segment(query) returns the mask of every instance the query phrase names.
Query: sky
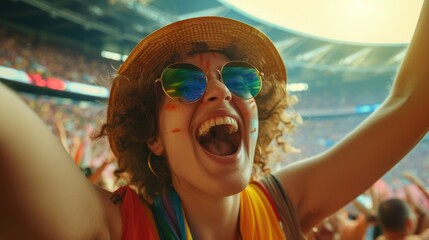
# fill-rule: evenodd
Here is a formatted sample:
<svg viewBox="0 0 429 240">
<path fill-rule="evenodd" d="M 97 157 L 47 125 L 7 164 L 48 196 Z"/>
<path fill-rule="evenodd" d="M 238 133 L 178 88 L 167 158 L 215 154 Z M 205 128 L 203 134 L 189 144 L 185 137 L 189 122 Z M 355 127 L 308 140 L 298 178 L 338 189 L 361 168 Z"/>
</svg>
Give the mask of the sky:
<svg viewBox="0 0 429 240">
<path fill-rule="evenodd" d="M 409 42 L 414 31 L 423 0 L 244 0 L 220 0 L 230 6 L 238 9 L 242 13 L 256 17 L 266 23 L 305 34 L 327 39 L 351 42 L 382 44 L 400 44 Z"/>
</svg>

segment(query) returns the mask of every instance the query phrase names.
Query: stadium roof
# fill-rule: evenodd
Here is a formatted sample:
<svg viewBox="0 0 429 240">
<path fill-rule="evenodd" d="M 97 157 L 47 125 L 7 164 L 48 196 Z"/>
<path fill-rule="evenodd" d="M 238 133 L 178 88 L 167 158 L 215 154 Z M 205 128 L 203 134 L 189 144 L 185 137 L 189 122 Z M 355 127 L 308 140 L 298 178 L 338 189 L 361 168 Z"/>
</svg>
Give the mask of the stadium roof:
<svg viewBox="0 0 429 240">
<path fill-rule="evenodd" d="M 263 1 L 257 0 L 221 0 L 230 6 L 238 9 L 245 14 L 256 17 L 262 21 L 287 30 L 294 30 L 303 34 L 307 34 L 315 38 L 322 38 L 348 42 L 378 44 L 395 44 L 408 43 L 410 40 L 415 28 L 423 0 L 408 1 L 404 0 L 326 0 L 322 1 L 304 0 L 267 0 Z"/>
<path fill-rule="evenodd" d="M 123 54 L 127 54 L 140 39 L 159 27 L 177 20 L 204 15 L 215 15 L 233 18 L 249 23 L 259 28 L 272 38 L 282 55 L 290 73 L 295 69 L 306 68 L 332 72 L 344 71 L 360 73 L 394 71 L 397 67 L 405 53 L 406 44 L 377 44 L 355 43 L 332 40 L 322 37 L 279 26 L 257 18 L 234 7 L 231 2 L 210 0 L 96 0 L 91 1 L 81 0 L 5 0 L 0 3 L 0 21 L 3 26 L 18 28 L 71 42 L 84 48 L 90 48 L 98 51 L 107 50 Z M 242 2 L 250 4 L 248 0 Z M 293 77 L 289 81 L 295 81 Z"/>
</svg>

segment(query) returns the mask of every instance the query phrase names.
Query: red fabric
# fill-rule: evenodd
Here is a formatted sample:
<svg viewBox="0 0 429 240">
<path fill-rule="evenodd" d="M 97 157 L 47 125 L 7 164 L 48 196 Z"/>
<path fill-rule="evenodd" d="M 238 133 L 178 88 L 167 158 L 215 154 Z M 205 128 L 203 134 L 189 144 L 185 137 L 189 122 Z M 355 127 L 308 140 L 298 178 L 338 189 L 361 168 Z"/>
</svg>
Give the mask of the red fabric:
<svg viewBox="0 0 429 240">
<path fill-rule="evenodd" d="M 121 212 L 123 224 L 123 234 L 122 239 L 127 240 L 141 239 L 150 240 L 158 240 L 159 237 L 154 219 L 150 207 L 144 202 L 140 198 L 135 191 L 127 186 L 117 189 L 116 193 L 120 195 L 122 199 L 121 208 Z"/>
<path fill-rule="evenodd" d="M 269 201 L 271 205 L 272 209 L 273 209 L 276 216 L 277 220 L 281 221 L 280 214 L 279 216 L 278 210 L 270 194 L 264 185 L 257 181 L 252 182 L 259 187 L 262 190 Z"/>
</svg>

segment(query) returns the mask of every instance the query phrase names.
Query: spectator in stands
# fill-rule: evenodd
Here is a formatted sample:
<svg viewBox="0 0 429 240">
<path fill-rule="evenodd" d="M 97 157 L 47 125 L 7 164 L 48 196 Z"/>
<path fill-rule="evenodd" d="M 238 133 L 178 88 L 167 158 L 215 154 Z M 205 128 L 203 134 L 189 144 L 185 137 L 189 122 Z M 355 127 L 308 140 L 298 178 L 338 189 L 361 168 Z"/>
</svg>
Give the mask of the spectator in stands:
<svg viewBox="0 0 429 240">
<path fill-rule="evenodd" d="M 408 186 L 404 189 L 406 194 L 406 198 L 405 200 L 410 207 L 413 211 L 416 217 L 416 225 L 415 234 L 421 234 L 424 230 L 429 229 L 429 193 L 426 189 L 425 185 L 422 180 L 415 175 L 408 172 L 403 173 L 403 177 L 411 182 L 412 184 Z"/>
<path fill-rule="evenodd" d="M 283 114 L 292 100 L 285 93 L 286 72 L 283 61 L 271 41 L 256 28 L 233 20 L 220 17 L 195 18 L 177 22 L 162 28 L 139 43 L 119 69 L 111 90 L 107 121 L 102 130 L 108 137 L 121 169 L 131 174 L 131 184 L 137 187 L 137 192 L 125 186 L 114 193 L 92 186 L 78 169 L 59 143 L 44 127 L 43 123 L 9 90 L 0 86 L 0 115 L 5 117 L 0 118 L 0 188 L 2 203 L 0 207 L 0 234 L 6 238 L 83 239 L 267 239 L 300 239 L 316 225 L 366 189 L 405 156 L 428 130 L 429 72 L 427 65 L 429 54 L 429 2 L 425 0 L 417 29 L 388 98 L 381 107 L 350 134 L 325 152 L 269 174 L 270 157 L 267 147 L 275 143 L 280 150 L 286 145 L 279 138 L 293 128 L 293 116 Z M 44 144 L 35 146 L 37 141 Z"/>
<path fill-rule="evenodd" d="M 396 240 L 429 239 L 429 229 L 420 235 L 414 235 L 415 230 L 416 226 L 416 217 L 414 213 L 410 208 L 407 203 L 399 199 L 394 198 L 385 201 L 380 204 L 378 211 L 378 218 L 382 229 L 383 235 L 377 238 L 377 240 Z"/>
</svg>

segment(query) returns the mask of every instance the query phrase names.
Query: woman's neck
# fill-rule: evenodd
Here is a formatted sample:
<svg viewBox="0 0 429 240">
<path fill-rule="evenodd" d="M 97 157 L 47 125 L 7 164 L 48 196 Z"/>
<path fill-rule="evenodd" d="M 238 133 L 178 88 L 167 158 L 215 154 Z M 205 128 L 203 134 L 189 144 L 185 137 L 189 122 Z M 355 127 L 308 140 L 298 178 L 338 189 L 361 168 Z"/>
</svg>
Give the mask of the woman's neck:
<svg viewBox="0 0 429 240">
<path fill-rule="evenodd" d="M 233 239 L 240 239 L 240 234 L 239 215 L 240 209 L 240 193 L 226 197 L 217 197 L 209 195 L 196 191 L 180 191 L 179 188 L 178 193 L 181 199 L 183 210 L 184 208 L 185 215 L 194 239 L 222 239 L 226 240 Z"/>
</svg>

